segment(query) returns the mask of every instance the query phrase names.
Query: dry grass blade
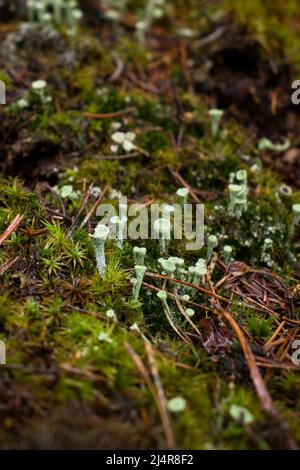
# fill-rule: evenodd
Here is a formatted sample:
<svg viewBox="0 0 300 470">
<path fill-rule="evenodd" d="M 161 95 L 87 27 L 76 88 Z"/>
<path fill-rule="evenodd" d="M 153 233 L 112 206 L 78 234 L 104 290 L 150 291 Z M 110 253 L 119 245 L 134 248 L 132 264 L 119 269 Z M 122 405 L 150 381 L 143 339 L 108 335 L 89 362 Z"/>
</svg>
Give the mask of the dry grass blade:
<svg viewBox="0 0 300 470">
<path fill-rule="evenodd" d="M 169 449 L 174 449 L 176 446 L 171 425 L 171 422 L 167 406 L 167 402 L 162 385 L 159 374 L 157 366 L 155 360 L 152 346 L 150 342 L 145 342 L 145 349 L 147 354 L 151 372 L 153 378 L 157 393 L 160 405 L 161 416 L 164 427 L 165 433 L 166 435 L 167 445 Z"/>
<path fill-rule="evenodd" d="M 124 346 L 131 357 L 135 366 L 147 385 L 155 400 L 158 410 L 160 414 L 168 448 L 175 448 L 175 442 L 172 434 L 170 423 L 168 419 L 166 420 L 165 410 L 162 407 L 161 397 L 158 396 L 158 393 L 152 382 L 151 378 L 147 369 L 140 357 L 129 343 L 125 341 Z M 145 342 L 145 348 L 148 343 L 149 342 Z M 150 366 L 151 368 L 151 363 L 149 359 Z"/>
<path fill-rule="evenodd" d="M 199 330 L 188 315 L 187 314 L 178 297 L 179 296 L 175 296 L 175 299 L 177 306 L 179 310 L 182 314 L 186 320 L 196 332 L 199 336 L 200 337 L 202 337 L 201 333 Z"/>
<path fill-rule="evenodd" d="M 73 233 L 75 229 L 76 224 L 80 216 L 88 203 L 91 193 L 93 186 L 93 184 L 92 183 L 86 192 L 84 192 L 84 197 L 83 195 L 82 202 L 80 208 L 73 221 L 68 231 L 67 236 L 72 236 Z"/>
<path fill-rule="evenodd" d="M 179 183 L 188 190 L 190 195 L 194 201 L 195 202 L 199 204 L 202 202 L 200 200 L 191 187 L 182 177 L 178 172 L 171 168 L 169 168 L 170 172 Z"/>
<path fill-rule="evenodd" d="M 101 203 L 105 195 L 108 190 L 108 186 L 106 186 L 103 191 L 101 195 L 93 205 L 89 212 L 88 212 L 86 216 L 82 222 L 79 227 L 79 229 L 82 229 L 89 221 Z"/>
</svg>

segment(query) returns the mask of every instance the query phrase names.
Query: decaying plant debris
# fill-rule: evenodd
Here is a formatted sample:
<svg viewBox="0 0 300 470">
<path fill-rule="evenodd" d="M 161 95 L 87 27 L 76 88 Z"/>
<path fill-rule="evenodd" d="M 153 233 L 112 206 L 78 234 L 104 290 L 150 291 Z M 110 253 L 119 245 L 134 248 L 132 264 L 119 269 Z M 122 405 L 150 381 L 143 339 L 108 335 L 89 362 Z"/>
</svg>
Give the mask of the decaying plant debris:
<svg viewBox="0 0 300 470">
<path fill-rule="evenodd" d="M 167 448 L 212 449 L 296 449 L 300 444 L 300 361 L 293 360 L 293 344 L 300 339 L 300 317 L 299 224 L 293 224 L 293 206 L 300 203 L 299 107 L 291 104 L 291 82 L 300 78 L 300 11 L 296 0 L 240 2 L 236 0 L 215 1 L 186 0 L 166 1 L 164 15 L 149 22 L 143 36 L 137 36 L 136 25 L 145 1 L 126 1 L 116 17 L 108 13 L 111 1 L 83 0 L 78 4 L 84 15 L 75 34 L 70 35 L 62 23 L 48 29 L 28 24 L 23 2 L 0 1 L 0 80 L 6 83 L 8 103 L 0 108 L 0 337 L 7 345 L 7 363 L 0 368 L 0 448 L 51 449 L 55 448 L 140 449 Z M 132 299 L 133 253 L 134 242 L 127 240 L 118 249 L 111 240 L 106 240 L 106 267 L 101 278 L 96 270 L 92 235 L 97 224 L 96 209 L 104 202 L 116 203 L 121 193 L 132 203 L 148 206 L 153 202 L 175 203 L 177 188 L 187 188 L 190 203 L 205 203 L 206 236 L 219 235 L 200 285 L 163 274 L 157 261 L 160 256 L 158 243 L 151 239 L 139 245 L 147 247 L 143 281 L 136 300 Z M 244 169 L 248 174 L 247 207 L 240 219 L 228 214 L 230 176 Z M 168 247 L 169 256 L 184 258 L 187 268 L 206 255 L 206 246 L 199 252 L 186 251 L 183 241 L 175 240 Z M 211 128 L 211 109 L 222 109 L 224 113 L 215 135 Z M 223 246 L 233 247 L 229 261 L 224 261 Z M 167 311 L 156 293 L 166 290 Z"/>
</svg>

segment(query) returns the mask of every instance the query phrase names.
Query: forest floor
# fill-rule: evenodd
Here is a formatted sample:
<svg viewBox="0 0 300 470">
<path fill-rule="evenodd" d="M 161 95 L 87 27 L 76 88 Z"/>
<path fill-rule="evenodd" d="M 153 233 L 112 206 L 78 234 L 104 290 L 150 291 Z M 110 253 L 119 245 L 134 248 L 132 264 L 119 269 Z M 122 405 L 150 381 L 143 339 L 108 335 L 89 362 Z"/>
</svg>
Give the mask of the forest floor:
<svg viewBox="0 0 300 470">
<path fill-rule="evenodd" d="M 0 366 L 0 449 L 151 449 L 158 448 L 209 449 L 293 449 L 300 445 L 300 356 L 294 346 L 300 345 L 300 271 L 299 267 L 300 229 L 293 225 L 293 205 L 300 203 L 300 106 L 291 104 L 292 81 L 300 78 L 300 11 L 297 1 L 176 0 L 166 3 L 164 16 L 151 24 L 143 40 L 137 37 L 135 25 L 143 1 L 128 1 L 128 7 L 114 19 L 102 2 L 86 0 L 79 2 L 84 15 L 76 35 L 71 37 L 63 26 L 50 29 L 27 23 L 23 2 L 0 0 L 0 79 L 7 85 L 7 104 L 0 107 L 0 338 L 6 345 L 6 364 Z M 183 257 L 185 270 L 207 255 L 207 238 L 214 234 L 218 241 L 201 282 L 190 287 L 185 280 L 164 276 L 158 260 L 161 256 L 157 240 L 126 240 L 121 250 L 111 239 L 105 243 L 107 271 L 103 279 L 98 275 L 91 236 L 98 221 L 96 210 L 103 202 L 117 207 L 119 195 L 127 196 L 129 203 L 148 208 L 152 203 L 176 203 L 176 191 L 182 186 L 189 190 L 188 202 L 205 205 L 205 246 L 199 251 L 186 250 L 185 240 L 171 240 L 167 256 Z M 229 184 L 238 170 L 247 170 L 249 191 L 247 211 L 239 218 L 228 213 Z M 145 262 L 147 269 L 138 300 L 131 297 L 134 272 L 133 246 L 147 247 Z M 117 130 L 135 134 L 134 147 L 116 151 L 112 137 Z M 213 134 L 209 110 L 217 108 L 224 111 L 217 135 Z M 167 291 L 168 311 L 156 294 L 160 289 Z M 40 94 L 30 85 L 41 79 L 47 84 Z M 232 246 L 232 259 L 225 258 L 224 245 Z M 193 317 L 187 317 L 186 308 L 194 309 Z"/>
</svg>

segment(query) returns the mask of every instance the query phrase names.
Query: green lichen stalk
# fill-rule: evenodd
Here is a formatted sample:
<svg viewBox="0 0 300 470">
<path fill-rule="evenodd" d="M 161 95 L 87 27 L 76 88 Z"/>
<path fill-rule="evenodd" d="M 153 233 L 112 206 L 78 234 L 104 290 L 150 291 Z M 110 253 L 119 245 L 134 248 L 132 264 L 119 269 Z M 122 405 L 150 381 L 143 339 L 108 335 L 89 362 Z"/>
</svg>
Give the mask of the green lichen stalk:
<svg viewBox="0 0 300 470">
<path fill-rule="evenodd" d="M 133 298 L 134 300 L 138 300 L 140 291 L 147 268 L 145 266 L 137 265 L 136 265 L 134 269 L 135 269 L 135 278 L 133 288 Z"/>
<path fill-rule="evenodd" d="M 109 234 L 109 228 L 103 224 L 99 223 L 96 228 L 93 234 L 90 234 L 94 245 L 95 255 L 97 267 L 98 272 L 101 277 L 104 277 L 106 270 L 105 246 L 105 242 Z"/>
<path fill-rule="evenodd" d="M 161 254 L 165 254 L 169 245 L 171 237 L 171 223 L 168 219 L 160 218 L 161 219 L 157 219 L 154 223 L 154 231 L 158 237 L 159 241 L 160 252 Z"/>
<path fill-rule="evenodd" d="M 147 249 L 144 247 L 137 247 L 137 246 L 133 248 L 133 253 L 135 265 L 143 265 L 144 263 L 144 259 L 147 252 Z"/>
<path fill-rule="evenodd" d="M 224 114 L 224 111 L 219 109 L 212 109 L 208 111 L 211 119 L 211 132 L 213 137 L 215 138 L 219 135 L 220 127 L 221 120 Z"/>
<path fill-rule="evenodd" d="M 111 222 L 113 225 L 113 232 L 115 236 L 116 240 L 116 244 L 117 248 L 121 249 L 123 247 L 124 239 L 124 232 L 127 222 L 127 217 L 120 218 L 119 216 L 115 216 L 111 218 Z"/>
<path fill-rule="evenodd" d="M 213 252 L 213 251 L 218 245 L 218 238 L 214 235 L 210 235 L 208 236 L 207 245 L 207 257 L 206 255 L 207 262 L 210 262 Z"/>
</svg>

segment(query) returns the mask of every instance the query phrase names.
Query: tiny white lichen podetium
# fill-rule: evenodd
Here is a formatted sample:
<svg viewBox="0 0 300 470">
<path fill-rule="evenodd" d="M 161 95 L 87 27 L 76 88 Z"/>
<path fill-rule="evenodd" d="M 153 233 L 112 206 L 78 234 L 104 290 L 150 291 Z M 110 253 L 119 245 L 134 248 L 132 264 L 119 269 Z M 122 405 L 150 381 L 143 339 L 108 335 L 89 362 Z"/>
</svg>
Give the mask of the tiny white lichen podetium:
<svg viewBox="0 0 300 470">
<path fill-rule="evenodd" d="M 213 137 L 217 137 L 219 133 L 220 126 L 221 120 L 224 114 L 224 111 L 219 109 L 212 109 L 208 111 L 211 119 L 211 129 L 212 135 Z"/>
<path fill-rule="evenodd" d="M 195 312 L 193 309 L 189 308 L 186 309 L 186 314 L 190 317 L 194 316 Z"/>
<path fill-rule="evenodd" d="M 234 216 L 238 218 L 240 218 L 242 215 L 247 209 L 247 187 L 243 186 L 244 185 L 229 184 L 228 189 L 229 187 L 229 194 L 230 198 L 229 205 L 228 209 L 229 215 Z"/>
<path fill-rule="evenodd" d="M 47 86 L 47 82 L 43 80 L 36 80 L 38 81 L 34 81 L 31 86 L 36 95 L 38 96 L 42 103 L 45 103 L 46 101 L 46 97 L 45 90 Z"/>
<path fill-rule="evenodd" d="M 161 290 L 157 292 L 157 297 L 161 300 L 163 307 L 164 311 L 166 312 L 168 316 L 171 316 L 171 312 L 167 302 L 167 295 L 166 291 L 162 290 Z"/>
<path fill-rule="evenodd" d="M 280 195 L 281 196 L 288 198 L 293 194 L 293 191 L 291 187 L 285 184 L 281 184 L 278 189 L 278 192 Z"/>
<path fill-rule="evenodd" d="M 188 282 L 189 282 L 197 286 L 200 284 L 202 277 L 206 275 L 207 272 L 206 263 L 204 259 L 199 259 L 195 266 L 191 266 L 189 269 Z M 188 291 L 192 294 L 196 294 L 197 290 L 189 286 Z"/>
<path fill-rule="evenodd" d="M 201 281 L 201 280 L 207 273 L 207 269 L 205 264 L 200 264 L 199 262 L 199 264 L 195 266 L 195 270 L 194 274 L 193 283 L 195 285 L 199 285 Z"/>
<path fill-rule="evenodd" d="M 37 80 L 33 82 L 32 82 L 31 86 L 34 91 L 39 94 L 42 93 L 43 93 L 43 91 L 46 87 L 47 86 L 47 82 L 43 80 Z"/>
<path fill-rule="evenodd" d="M 200 267 L 204 269 L 205 271 L 205 275 L 206 273 L 206 260 L 203 258 L 199 258 L 198 261 L 197 261 L 195 266 L 198 267 Z"/>
<path fill-rule="evenodd" d="M 36 5 L 35 0 L 27 0 L 27 4 L 28 18 L 30 23 L 34 23 L 35 21 Z"/>
<path fill-rule="evenodd" d="M 175 397 L 168 401 L 167 406 L 169 411 L 173 413 L 179 413 L 183 411 L 186 407 L 187 404 L 185 399 L 183 397 L 177 396 L 179 397 Z"/>
<path fill-rule="evenodd" d="M 159 240 L 160 252 L 162 254 L 166 253 L 171 237 L 171 223 L 168 219 L 160 218 L 154 221 L 154 230 L 158 236 Z"/>
<path fill-rule="evenodd" d="M 138 325 L 136 324 L 138 323 L 133 323 L 130 328 L 131 331 L 136 332 L 147 342 L 149 342 L 148 338 L 142 333 Z"/>
<path fill-rule="evenodd" d="M 273 260 L 272 262 L 271 256 L 269 252 L 272 249 L 273 245 L 273 240 L 269 238 L 266 238 L 264 241 L 263 248 L 262 246 L 261 260 L 267 264 L 268 266 L 272 266 L 273 264 Z"/>
<path fill-rule="evenodd" d="M 209 235 L 208 238 L 207 252 L 207 256 L 206 258 L 208 263 L 210 261 L 213 253 L 214 248 L 216 248 L 218 244 L 218 240 L 216 236 L 214 235 Z"/>
<path fill-rule="evenodd" d="M 42 23 L 42 18 L 46 10 L 46 7 L 45 2 L 41 1 L 40 1 L 35 4 L 35 9 L 37 16 L 38 22 L 41 23 Z"/>
<path fill-rule="evenodd" d="M 51 25 L 52 19 L 52 15 L 49 13 L 47 12 L 42 15 L 41 21 L 43 25 L 43 26 L 48 27 Z"/>
<path fill-rule="evenodd" d="M 63 18 L 62 14 L 63 6 L 64 4 L 62 0 L 54 0 L 53 4 L 54 14 L 55 21 L 60 24 L 63 22 Z"/>
<path fill-rule="evenodd" d="M 174 206 L 166 204 L 166 205 L 163 206 L 162 212 L 163 218 L 170 220 L 171 219 L 171 215 L 174 214 L 175 210 Z"/>
<path fill-rule="evenodd" d="M 135 265 L 143 265 L 144 263 L 144 259 L 147 252 L 146 248 L 142 247 L 137 247 L 137 246 L 133 248 L 133 253 Z"/>
<path fill-rule="evenodd" d="M 184 260 L 183 258 L 175 257 L 169 257 L 168 260 L 172 262 L 175 265 L 176 269 L 175 274 L 176 278 L 181 279 L 181 268 L 182 268 L 184 264 Z"/>
<path fill-rule="evenodd" d="M 160 263 L 163 270 L 166 274 L 168 277 L 172 278 L 174 277 L 174 273 L 176 269 L 176 267 L 174 263 L 172 263 L 172 261 L 163 259 Z"/>
<path fill-rule="evenodd" d="M 83 15 L 82 11 L 76 8 L 75 8 L 71 10 L 68 16 L 69 17 L 68 22 L 69 20 L 70 29 L 70 33 L 73 35 L 75 35 L 79 23 L 83 16 Z"/>
<path fill-rule="evenodd" d="M 127 217 L 127 213 L 128 205 L 125 203 L 119 203 L 119 217 L 122 218 Z"/>
<path fill-rule="evenodd" d="M 192 283 L 193 283 L 194 276 L 196 268 L 193 266 L 192 266 L 188 268 L 188 275 L 187 282 Z"/>
<path fill-rule="evenodd" d="M 258 145 L 258 149 L 261 150 L 267 150 L 277 152 L 284 152 L 290 148 L 291 144 L 290 139 L 286 139 L 284 143 L 280 144 L 281 143 L 274 143 L 269 139 L 264 137 L 262 138 L 261 138 Z"/>
<path fill-rule="evenodd" d="M 110 220 L 114 227 L 113 229 L 116 239 L 116 246 L 121 249 L 123 245 L 124 241 L 124 231 L 127 221 L 127 217 L 120 218 L 119 216 L 113 216 Z"/>
<path fill-rule="evenodd" d="M 94 246 L 96 262 L 97 264 L 97 269 L 101 277 L 105 276 L 106 268 L 106 263 L 104 245 L 105 247 L 105 242 L 109 234 L 109 228 L 101 223 L 98 223 L 93 234 L 90 234 L 91 239 L 92 238 Z"/>
<path fill-rule="evenodd" d="M 244 186 L 247 188 L 247 184 L 248 178 L 247 171 L 245 170 L 238 170 L 236 173 L 236 178 L 238 182 L 239 185 Z"/>
<path fill-rule="evenodd" d="M 296 204 L 292 206 L 293 218 L 293 228 L 297 225 L 299 224 L 300 220 L 300 204 Z"/>
<path fill-rule="evenodd" d="M 112 309 L 110 309 L 106 311 L 106 317 L 116 322 L 117 322 L 117 317 L 115 311 Z"/>
<path fill-rule="evenodd" d="M 182 300 L 187 301 L 191 300 L 190 299 L 190 295 L 186 294 L 185 293 L 182 297 Z"/>
<path fill-rule="evenodd" d="M 224 245 L 223 250 L 223 256 L 224 262 L 227 266 L 228 265 L 231 259 L 232 254 L 233 250 L 233 248 L 229 245 Z"/>
<path fill-rule="evenodd" d="M 172 263 L 176 265 L 174 266 L 182 267 L 184 264 L 184 259 L 179 257 L 169 257 L 168 260 L 172 262 Z"/>
<path fill-rule="evenodd" d="M 189 192 L 185 187 L 181 187 L 183 188 L 179 188 L 176 192 L 176 194 L 179 200 L 179 202 L 182 207 L 187 203 L 187 199 Z"/>
<path fill-rule="evenodd" d="M 145 273 L 147 269 L 145 266 L 141 265 L 137 265 L 134 267 L 135 271 L 135 281 L 133 287 L 133 298 L 134 300 L 138 300 L 139 295 L 140 291 L 143 281 Z"/>
<path fill-rule="evenodd" d="M 262 251 L 262 254 L 265 254 L 269 249 L 273 247 L 273 240 L 270 238 L 265 238 Z"/>
</svg>

